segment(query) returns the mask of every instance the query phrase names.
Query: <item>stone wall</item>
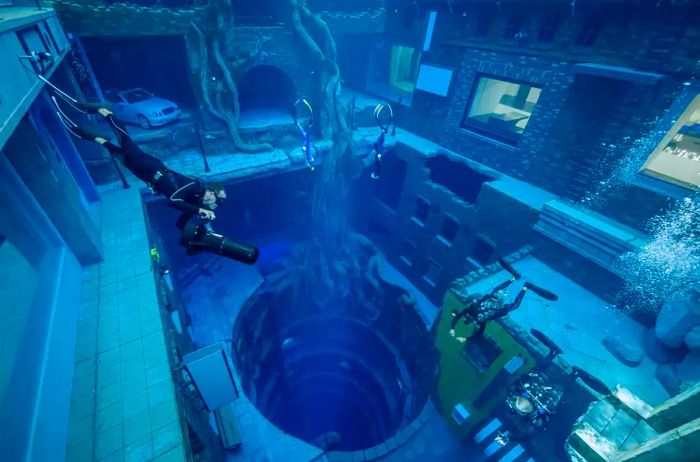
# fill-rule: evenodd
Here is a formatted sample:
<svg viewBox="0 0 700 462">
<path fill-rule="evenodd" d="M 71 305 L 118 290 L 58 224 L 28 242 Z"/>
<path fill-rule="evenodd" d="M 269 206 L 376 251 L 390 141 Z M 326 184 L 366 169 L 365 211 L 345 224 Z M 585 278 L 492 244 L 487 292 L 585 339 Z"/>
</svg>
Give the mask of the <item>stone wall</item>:
<svg viewBox="0 0 700 462">
<path fill-rule="evenodd" d="M 454 5 L 451 13 L 447 5 L 429 8 L 438 10 L 438 25 L 436 29 L 436 41 L 517 54 L 533 55 L 567 61 L 598 62 L 675 75 L 688 75 L 694 71 L 700 54 L 697 38 L 700 33 L 700 24 L 693 19 L 700 14 L 700 4 L 693 2 L 677 6 L 670 2 L 652 2 L 613 1 L 579 2 L 545 0 L 524 2 L 517 0 L 503 0 L 498 6 L 493 2 L 474 2 L 468 5 Z M 579 43 L 584 28 L 594 31 L 590 43 L 584 46 Z M 414 30 L 420 30 L 425 12 L 429 9 L 426 4 L 418 19 L 409 27 Z M 547 25 L 553 26 L 550 39 L 543 39 L 540 34 Z M 389 21 L 403 14 L 389 6 Z M 521 35 L 513 37 L 508 28 Z"/>
<path fill-rule="evenodd" d="M 437 142 L 468 157 L 505 173 L 553 191 L 565 188 L 566 180 L 555 177 L 555 181 L 550 181 L 553 172 L 552 165 L 565 162 L 564 156 L 551 151 L 551 130 L 555 123 L 574 78 L 573 72 L 566 63 L 525 56 L 515 56 L 473 49 L 458 50 L 441 48 L 430 54 L 423 61 L 446 67 L 459 63 L 455 69 L 449 94 L 444 98 L 418 91 L 414 95 L 412 108 L 402 111 L 400 124 L 408 129 Z M 544 88 L 530 121 L 517 146 L 510 146 L 476 134 L 460 127 L 465 110 L 480 75 L 532 83 Z"/>
<path fill-rule="evenodd" d="M 401 108 L 397 118 L 399 125 L 437 142 L 465 156 L 570 200 L 579 200 L 599 182 L 605 180 L 635 141 L 654 128 L 656 122 L 672 104 L 684 82 L 694 70 L 700 53 L 691 43 L 700 30 L 683 16 L 683 10 L 629 11 L 608 4 L 608 15 L 592 47 L 577 46 L 576 42 L 587 18 L 597 12 L 584 6 L 571 18 L 569 7 L 555 2 L 534 12 L 519 8 L 514 2 L 504 2 L 502 9 L 491 9 L 487 4 L 476 4 L 467 9 L 457 5 L 453 11 L 440 10 L 432 49 L 424 55 L 422 62 L 455 70 L 447 98 L 416 90 L 411 108 Z M 460 125 L 479 75 L 483 75 L 540 85 L 544 90 L 517 146 L 510 146 L 463 129 Z M 632 185 L 599 207 L 599 211 L 625 224 L 641 229 L 647 220 L 665 206 L 665 197 Z M 613 78 L 585 76 L 575 64 L 583 62 L 601 63 L 663 74 L 657 83 L 635 81 L 634 75 Z M 409 24 L 389 7 L 388 34 L 398 40 L 420 37 L 425 26 L 423 16 Z M 551 43 L 538 42 L 537 37 L 548 13 L 563 12 Z M 523 36 L 517 39 L 505 38 L 513 14 L 522 14 L 524 19 L 518 27 Z M 476 37 L 478 27 L 491 14 L 491 19 L 485 36 Z"/>
<path fill-rule="evenodd" d="M 356 185 L 356 198 L 358 205 L 355 216 L 355 226 L 377 243 L 392 264 L 436 304 L 440 303 L 451 282 L 467 270 L 476 270 L 495 261 L 498 257 L 537 241 L 539 235 L 532 229 L 539 216 L 537 201 L 524 202 L 517 197 L 520 193 L 534 195 L 541 193 L 523 189 L 523 184 L 426 140 L 398 134 L 396 147 L 384 156 L 382 178 L 374 181 L 363 175 Z M 550 199 L 544 191 L 541 201 Z M 449 178 L 458 180 L 450 184 Z"/>
<path fill-rule="evenodd" d="M 54 6 L 64 27 L 67 31 L 80 36 L 126 36 L 131 37 L 141 35 L 179 35 L 185 33 L 190 27 L 191 22 L 200 22 L 207 17 L 208 8 L 204 6 L 185 8 L 147 7 L 138 5 L 118 3 L 110 4 L 101 0 L 54 0 Z"/>
<path fill-rule="evenodd" d="M 302 50 L 296 37 L 291 30 L 281 27 L 237 27 L 227 43 L 226 49 L 229 50 L 229 55 L 235 55 L 242 52 L 249 52 L 255 49 L 259 41 L 263 41 L 261 52 L 239 69 L 237 77 L 239 78 L 247 71 L 258 65 L 270 65 L 278 67 L 290 77 L 295 85 L 298 95 L 306 95 L 312 91 L 314 74 L 310 59 Z"/>
</svg>

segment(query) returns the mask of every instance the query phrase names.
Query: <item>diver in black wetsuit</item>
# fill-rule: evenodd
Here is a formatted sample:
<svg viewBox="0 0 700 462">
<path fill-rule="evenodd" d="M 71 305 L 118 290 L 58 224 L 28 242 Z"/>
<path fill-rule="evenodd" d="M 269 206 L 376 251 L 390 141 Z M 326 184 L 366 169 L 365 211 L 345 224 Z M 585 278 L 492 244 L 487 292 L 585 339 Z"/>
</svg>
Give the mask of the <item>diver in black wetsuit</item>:
<svg viewBox="0 0 700 462">
<path fill-rule="evenodd" d="M 477 326 L 477 330 L 473 335 L 477 337 L 482 335 L 488 322 L 505 316 L 520 306 L 526 293 L 530 290 L 547 300 L 554 301 L 558 300 L 557 295 L 528 281 L 524 283 L 513 302 L 505 304 L 503 290 L 522 277 L 520 273 L 503 259 L 498 259 L 499 264 L 513 277 L 495 286 L 487 295 L 474 295 L 469 298 L 464 309 L 458 312 L 453 310 L 452 314 L 453 318 L 450 325 L 450 335 L 460 342 L 465 343 L 466 337 L 456 337 L 455 328 L 459 320 L 463 318 L 466 323 L 474 322 Z"/>
<path fill-rule="evenodd" d="M 81 103 L 45 80 L 61 98 L 80 112 L 96 114 L 103 116 L 117 135 L 119 144 L 112 143 L 106 136 L 93 133 L 80 127 L 63 112 L 56 98 L 52 97 L 60 119 L 73 135 L 81 139 L 94 141 L 102 145 L 113 155 L 121 158 L 125 166 L 138 178 L 148 184 L 153 191 L 167 197 L 169 205 L 183 212 L 175 225 L 182 230 L 180 241 L 190 255 L 205 251 L 215 253 L 251 265 L 257 261 L 260 252 L 256 247 L 231 239 L 226 236 L 213 232 L 209 223 L 217 217 L 212 211 L 226 199 L 226 194 L 222 186 L 216 183 L 206 185 L 199 179 L 186 176 L 169 169 L 162 161 L 143 152 L 130 137 L 123 123 L 116 118 L 110 109 L 103 104 Z M 193 220 L 195 216 L 207 221 Z"/>
<path fill-rule="evenodd" d="M 148 184 L 153 191 L 167 197 L 169 205 L 183 212 L 177 222 L 177 227 L 183 229 L 189 220 L 196 215 L 205 220 L 210 221 L 216 218 L 214 211 L 226 198 L 226 193 L 221 185 L 217 183 L 206 185 L 199 179 L 186 176 L 169 169 L 162 161 L 144 152 L 130 137 L 123 123 L 115 117 L 111 110 L 103 105 L 98 105 L 83 103 L 77 103 L 79 108 L 89 113 L 96 113 L 102 115 L 118 137 L 118 145 L 113 143 L 104 135 L 93 133 L 79 127 L 66 116 L 61 114 L 61 119 L 69 131 L 78 138 L 97 142 L 107 149 L 110 153 L 121 159 L 125 167 L 129 170 L 138 178 Z"/>
</svg>

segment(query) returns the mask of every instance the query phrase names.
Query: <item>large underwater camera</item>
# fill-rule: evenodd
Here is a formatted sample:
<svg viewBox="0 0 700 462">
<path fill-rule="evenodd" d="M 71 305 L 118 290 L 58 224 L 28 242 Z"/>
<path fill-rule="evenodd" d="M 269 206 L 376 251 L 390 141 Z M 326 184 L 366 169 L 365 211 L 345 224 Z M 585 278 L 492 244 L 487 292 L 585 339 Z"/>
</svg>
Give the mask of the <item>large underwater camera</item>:
<svg viewBox="0 0 700 462">
<path fill-rule="evenodd" d="M 184 228 L 180 240 L 182 245 L 185 246 L 190 253 L 197 253 L 205 251 L 221 255 L 241 262 L 252 266 L 257 260 L 260 254 L 259 249 L 251 245 L 236 241 L 207 229 L 203 224 L 192 222 L 188 222 Z"/>
</svg>

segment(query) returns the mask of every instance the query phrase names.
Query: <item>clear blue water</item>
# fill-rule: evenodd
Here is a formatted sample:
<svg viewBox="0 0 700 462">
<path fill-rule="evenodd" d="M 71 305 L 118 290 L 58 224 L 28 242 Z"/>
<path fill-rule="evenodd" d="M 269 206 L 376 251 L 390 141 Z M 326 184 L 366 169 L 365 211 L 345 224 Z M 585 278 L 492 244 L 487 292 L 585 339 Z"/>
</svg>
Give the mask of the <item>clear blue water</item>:
<svg viewBox="0 0 700 462">
<path fill-rule="evenodd" d="M 332 451 L 339 460 L 554 462 L 575 458 L 572 442 L 581 420 L 617 452 L 634 449 L 669 429 L 625 411 L 607 394 L 618 387 L 654 408 L 683 392 L 697 393 L 700 376 L 700 94 L 697 1 L 588 2 L 341 0 L 116 0 L 40 2 L 0 0 L 0 34 L 7 77 L 0 84 L 0 423 L 0 452 L 9 460 L 106 460 L 205 460 L 311 462 Z M 217 209 L 212 232 L 258 247 L 260 259 L 252 266 L 206 251 L 191 256 L 181 245 L 176 212 L 129 173 L 120 153 L 113 160 L 95 139 L 76 140 L 76 126 L 119 140 L 101 116 L 83 114 L 37 77 L 38 73 L 80 100 L 95 103 L 107 98 L 138 147 L 182 174 L 224 184 L 229 199 Z M 183 371 L 183 356 L 210 345 L 223 345 L 239 392 L 228 405 L 243 445 L 223 453 L 200 388 Z M 138 88 L 155 95 L 146 109 L 134 101 L 117 101 L 114 91 Z M 698 460 L 689 450 L 667 460 Z M 132 187 L 123 189 L 116 164 Z M 176 120 L 159 125 L 166 114 L 179 114 Z M 490 308 L 500 315 L 484 323 Z"/>
</svg>

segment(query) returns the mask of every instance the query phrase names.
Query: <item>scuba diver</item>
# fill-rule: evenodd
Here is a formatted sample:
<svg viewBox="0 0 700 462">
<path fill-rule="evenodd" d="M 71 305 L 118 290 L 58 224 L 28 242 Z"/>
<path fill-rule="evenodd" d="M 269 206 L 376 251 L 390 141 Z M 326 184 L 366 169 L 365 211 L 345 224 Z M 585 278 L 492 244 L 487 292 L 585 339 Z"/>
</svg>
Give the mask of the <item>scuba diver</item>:
<svg viewBox="0 0 700 462">
<path fill-rule="evenodd" d="M 371 179 L 379 179 L 381 175 L 381 161 L 385 151 L 384 150 L 385 136 L 389 128 L 393 122 L 394 117 L 391 105 L 387 103 L 388 104 L 379 104 L 375 107 L 374 112 L 375 119 L 381 130 L 381 132 L 377 140 L 374 142 L 373 147 L 374 161 L 371 174 Z M 388 111 L 388 119 L 385 125 L 383 124 L 380 116 L 386 108 Z"/>
<path fill-rule="evenodd" d="M 531 290 L 546 300 L 553 301 L 559 300 L 557 295 L 528 281 L 524 283 L 513 302 L 505 303 L 503 290 L 522 277 L 513 266 L 501 258 L 497 261 L 507 272 L 511 274 L 511 278 L 499 284 L 486 295 L 473 295 L 468 298 L 465 308 L 459 312 L 455 311 L 451 313 L 453 317 L 449 332 L 457 341 L 464 343 L 467 339 L 463 337 L 456 337 L 455 328 L 459 320 L 463 318 L 465 323 L 476 322 L 477 330 L 473 335 L 477 337 L 482 336 L 488 322 L 505 316 L 520 306 L 526 293 Z"/>
<path fill-rule="evenodd" d="M 130 137 L 123 122 L 116 118 L 108 104 L 79 102 L 46 80 L 41 79 L 54 90 L 59 97 L 79 112 L 86 114 L 98 114 L 103 117 L 117 136 L 118 144 L 112 143 L 108 136 L 81 128 L 64 112 L 56 97 L 52 95 L 51 98 L 57 110 L 56 114 L 69 132 L 79 139 L 92 141 L 101 145 L 113 156 L 120 158 L 124 166 L 138 178 L 147 184 L 153 193 L 161 194 L 168 199 L 168 204 L 182 212 L 175 225 L 183 231 L 181 241 L 190 254 L 207 250 L 250 264 L 254 264 L 260 254 L 257 248 L 232 241 L 224 236 L 213 233 L 210 222 L 216 218 L 214 211 L 227 197 L 224 188 L 218 183 L 206 184 L 200 179 L 186 176 L 169 169 L 161 160 L 144 152 Z"/>
<path fill-rule="evenodd" d="M 315 150 L 311 143 L 311 129 L 313 125 L 313 109 L 312 107 L 306 98 L 301 98 L 295 102 L 292 111 L 292 115 L 295 124 L 299 129 L 303 137 L 302 151 L 304 152 L 306 160 L 306 164 L 310 171 L 314 171 L 315 167 Z M 304 126 L 299 119 L 297 108 L 301 103 L 308 114 L 308 123 Z"/>
</svg>

